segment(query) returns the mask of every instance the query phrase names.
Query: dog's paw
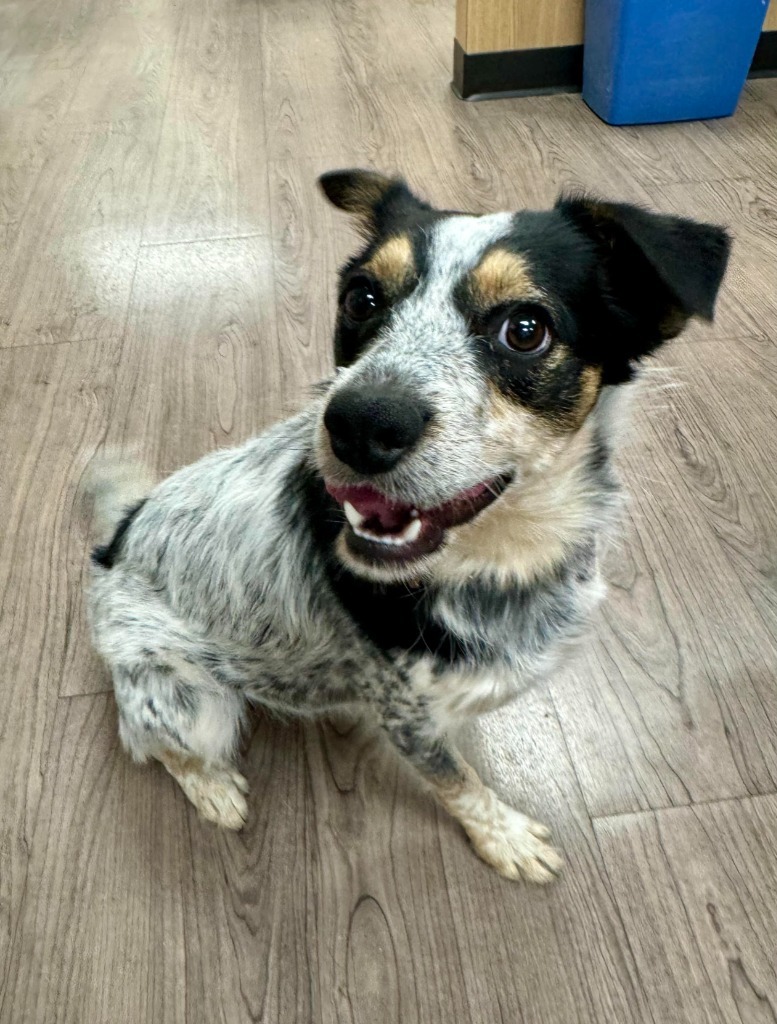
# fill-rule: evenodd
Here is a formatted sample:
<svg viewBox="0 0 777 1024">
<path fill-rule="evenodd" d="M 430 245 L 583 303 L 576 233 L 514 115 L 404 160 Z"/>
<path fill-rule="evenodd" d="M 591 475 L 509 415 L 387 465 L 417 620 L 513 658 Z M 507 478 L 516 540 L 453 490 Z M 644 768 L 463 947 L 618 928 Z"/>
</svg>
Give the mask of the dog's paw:
<svg viewBox="0 0 777 1024">
<path fill-rule="evenodd" d="M 523 878 L 528 881 L 539 884 L 545 884 L 555 879 L 563 867 L 562 857 L 550 842 L 550 832 L 547 828 L 500 802 L 494 812 L 488 819 L 467 825 L 467 831 L 474 848 L 480 857 L 505 877 L 511 879 Z"/>
<path fill-rule="evenodd" d="M 179 780 L 187 796 L 197 809 L 201 817 L 222 827 L 233 830 L 240 830 L 247 820 L 248 810 L 245 795 L 248 791 L 248 784 L 244 777 L 235 770 L 209 767 L 206 771 Z"/>
</svg>

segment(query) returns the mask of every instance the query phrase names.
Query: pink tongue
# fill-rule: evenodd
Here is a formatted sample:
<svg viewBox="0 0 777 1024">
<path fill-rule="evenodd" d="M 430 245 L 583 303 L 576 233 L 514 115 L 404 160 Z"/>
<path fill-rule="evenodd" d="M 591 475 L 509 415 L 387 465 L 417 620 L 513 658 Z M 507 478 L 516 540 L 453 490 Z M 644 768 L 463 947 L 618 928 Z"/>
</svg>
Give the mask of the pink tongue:
<svg viewBox="0 0 777 1024">
<path fill-rule="evenodd" d="M 411 506 L 404 504 L 395 504 L 369 486 L 353 486 L 351 487 L 336 487 L 328 488 L 331 495 L 341 504 L 348 502 L 367 520 L 376 520 L 384 531 L 397 531 L 406 526 L 410 517 Z"/>
</svg>

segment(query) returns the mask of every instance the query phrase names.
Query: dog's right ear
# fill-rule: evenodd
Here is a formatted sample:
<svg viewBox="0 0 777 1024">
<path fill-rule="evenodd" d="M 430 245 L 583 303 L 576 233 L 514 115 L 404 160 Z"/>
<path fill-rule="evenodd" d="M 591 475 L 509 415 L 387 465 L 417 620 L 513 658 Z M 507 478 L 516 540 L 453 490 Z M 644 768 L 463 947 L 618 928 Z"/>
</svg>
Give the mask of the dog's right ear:
<svg viewBox="0 0 777 1024">
<path fill-rule="evenodd" d="M 363 233 L 369 236 L 381 231 L 392 221 L 408 219 L 422 211 L 429 211 L 431 207 L 416 197 L 401 178 L 386 176 L 373 171 L 357 169 L 346 169 L 322 174 L 318 180 L 319 185 L 326 196 L 333 205 L 353 215 Z"/>
<path fill-rule="evenodd" d="M 637 360 L 679 333 L 692 316 L 712 321 L 716 297 L 725 272 L 731 243 L 727 231 L 719 226 L 670 215 L 654 213 L 637 206 L 603 201 L 585 195 L 561 196 L 555 206 L 596 244 L 606 291 L 613 305 L 618 307 L 631 348 L 626 355 Z"/>
</svg>

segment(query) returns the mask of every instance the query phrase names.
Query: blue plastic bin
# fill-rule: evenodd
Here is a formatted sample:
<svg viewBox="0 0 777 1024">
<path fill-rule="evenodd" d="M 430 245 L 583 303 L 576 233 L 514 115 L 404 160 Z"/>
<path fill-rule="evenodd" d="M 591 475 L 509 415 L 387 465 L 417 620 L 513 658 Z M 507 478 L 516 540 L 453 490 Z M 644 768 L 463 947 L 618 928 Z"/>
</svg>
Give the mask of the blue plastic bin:
<svg viewBox="0 0 777 1024">
<path fill-rule="evenodd" d="M 583 93 L 584 100 L 604 121 L 615 125 L 636 124 L 721 117 L 734 112 L 757 45 L 769 0 L 586 0 Z"/>
</svg>

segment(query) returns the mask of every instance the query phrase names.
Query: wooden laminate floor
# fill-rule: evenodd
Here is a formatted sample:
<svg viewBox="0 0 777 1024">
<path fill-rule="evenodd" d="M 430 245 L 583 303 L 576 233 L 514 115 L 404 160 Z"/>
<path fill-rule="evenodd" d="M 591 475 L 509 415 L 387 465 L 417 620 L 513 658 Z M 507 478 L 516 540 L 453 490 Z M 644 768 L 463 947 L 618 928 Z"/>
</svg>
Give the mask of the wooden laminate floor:
<svg viewBox="0 0 777 1024">
<path fill-rule="evenodd" d="M 777 1014 L 777 80 L 751 82 L 734 119 L 620 131 L 604 127 L 574 95 L 466 105 L 449 92 L 453 11 L 437 0 L 0 0 L 0 1023 L 5 1024 L 644 1024 L 774 1024 Z M 223 834 L 201 822 L 161 768 L 132 766 L 119 748 L 108 678 L 87 644 L 82 595 L 88 538 L 78 507 L 79 482 L 95 451 L 106 442 L 137 448 L 162 472 L 245 437 L 296 408 L 329 364 L 334 270 L 354 242 L 347 224 L 315 195 L 314 176 L 323 169 L 357 164 L 401 171 L 440 204 L 484 210 L 548 203 L 560 187 L 574 186 L 726 222 L 737 234 L 736 250 L 714 329 L 695 328 L 662 355 L 635 412 L 633 438 L 622 459 L 632 494 L 623 537 L 608 567 L 612 590 L 592 633 L 563 671 L 515 707 L 485 720 L 471 742 L 484 772 L 501 792 L 553 825 L 568 862 L 563 880 L 545 891 L 503 881 L 473 857 L 459 831 L 362 727 L 259 725 L 247 759 L 252 817 L 244 834 Z"/>
</svg>

